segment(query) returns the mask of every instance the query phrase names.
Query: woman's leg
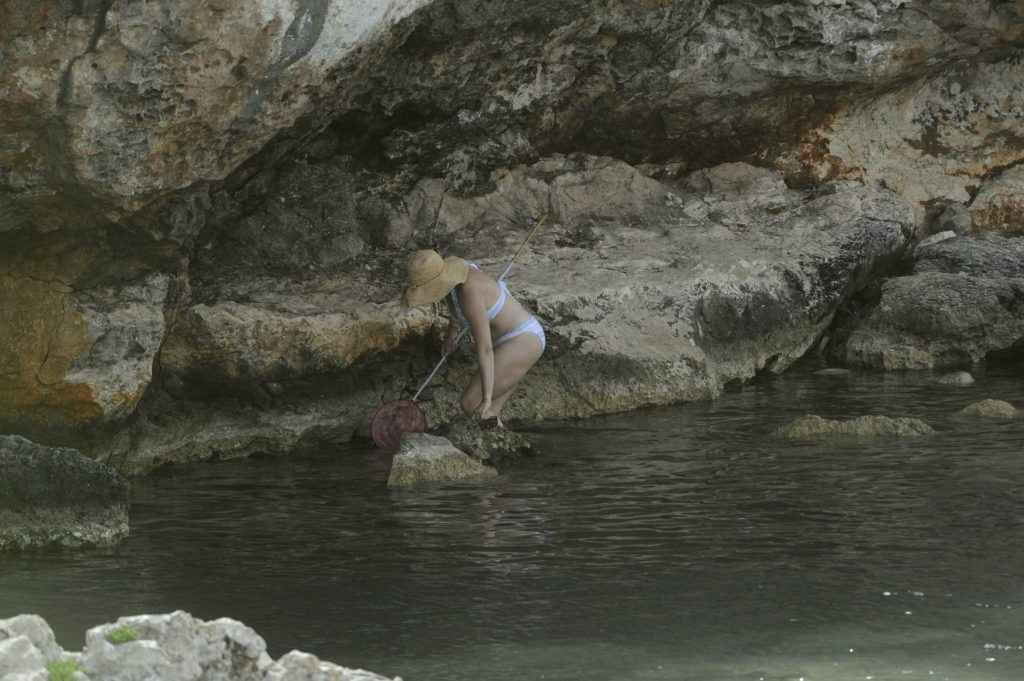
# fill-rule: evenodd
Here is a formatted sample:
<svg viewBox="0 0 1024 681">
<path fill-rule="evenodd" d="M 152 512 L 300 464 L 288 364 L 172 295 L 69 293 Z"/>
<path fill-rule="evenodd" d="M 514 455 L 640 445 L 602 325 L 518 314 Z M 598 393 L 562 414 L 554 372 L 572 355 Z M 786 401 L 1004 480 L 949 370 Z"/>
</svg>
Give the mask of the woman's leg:
<svg viewBox="0 0 1024 681">
<path fill-rule="evenodd" d="M 543 351 L 539 338 L 532 333 L 523 333 L 506 341 L 494 349 L 494 385 L 490 412 L 481 416 L 487 418 L 499 416 L 505 403 L 518 383 L 539 359 Z M 469 414 L 474 413 L 482 402 L 481 376 L 478 372 L 464 391 L 461 401 L 462 409 Z"/>
</svg>

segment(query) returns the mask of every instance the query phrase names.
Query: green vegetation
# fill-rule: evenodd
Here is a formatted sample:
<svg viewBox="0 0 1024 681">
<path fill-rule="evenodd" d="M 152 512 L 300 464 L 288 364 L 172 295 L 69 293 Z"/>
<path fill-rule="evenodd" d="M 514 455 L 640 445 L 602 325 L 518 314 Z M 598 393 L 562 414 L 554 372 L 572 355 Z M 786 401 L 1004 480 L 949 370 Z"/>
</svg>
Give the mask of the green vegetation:
<svg viewBox="0 0 1024 681">
<path fill-rule="evenodd" d="M 51 662 L 47 667 L 47 670 L 50 681 L 72 681 L 76 673 L 81 669 L 78 663 L 75 660 L 69 659 Z"/>
<path fill-rule="evenodd" d="M 134 641 L 138 639 L 138 633 L 132 626 L 124 625 L 111 630 L 106 636 L 107 640 L 114 645 L 118 645 Z"/>
</svg>

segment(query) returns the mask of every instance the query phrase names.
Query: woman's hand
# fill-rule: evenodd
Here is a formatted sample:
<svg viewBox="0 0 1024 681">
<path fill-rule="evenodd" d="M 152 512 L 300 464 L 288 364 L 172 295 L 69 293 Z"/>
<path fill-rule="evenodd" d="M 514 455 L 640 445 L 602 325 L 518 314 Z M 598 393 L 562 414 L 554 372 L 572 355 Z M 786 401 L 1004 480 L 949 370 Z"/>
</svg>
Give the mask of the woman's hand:
<svg viewBox="0 0 1024 681">
<path fill-rule="evenodd" d="M 444 340 L 442 346 L 442 351 L 444 355 L 448 355 L 454 352 L 458 346 L 458 334 L 452 331 L 449 331 Z"/>
</svg>

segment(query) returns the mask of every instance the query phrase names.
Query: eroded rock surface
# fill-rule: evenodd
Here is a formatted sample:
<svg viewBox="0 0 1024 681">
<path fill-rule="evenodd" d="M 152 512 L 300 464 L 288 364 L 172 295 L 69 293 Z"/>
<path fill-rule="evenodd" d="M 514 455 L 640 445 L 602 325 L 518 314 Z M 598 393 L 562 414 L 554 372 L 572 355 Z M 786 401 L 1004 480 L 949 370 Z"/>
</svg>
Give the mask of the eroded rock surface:
<svg viewBox="0 0 1024 681">
<path fill-rule="evenodd" d="M 109 467 L 82 456 L 77 450 L 44 447 L 17 436 L 0 436 L 0 551 L 35 548 L 99 546 L 115 544 L 128 535 L 128 483 Z"/>
<path fill-rule="evenodd" d="M 912 275 L 891 279 L 884 284 L 879 303 L 850 335 L 845 347 L 845 360 L 853 364 L 884 369 L 919 369 L 949 367 L 980 362 L 991 352 L 1012 349 L 1024 343 L 1024 241 L 995 236 L 974 239 L 965 237 L 947 240 L 918 251 Z"/>
<path fill-rule="evenodd" d="M 164 681 L 200 681 L 204 679 L 218 679 L 222 681 L 391 681 L 385 677 L 364 670 L 346 668 L 298 651 L 292 651 L 275 662 L 267 653 L 265 642 L 255 631 L 236 620 L 225 618 L 207 622 L 194 618 L 183 610 L 167 614 L 123 617 L 115 622 L 94 627 L 87 632 L 85 648 L 81 653 L 65 652 L 57 646 L 49 626 L 39 616 L 23 615 L 0 622 L 0 677 L 7 681 L 45 681 L 52 678 L 46 666 L 59 661 L 79 681 L 135 681 L 139 679 L 160 679 Z"/>
</svg>

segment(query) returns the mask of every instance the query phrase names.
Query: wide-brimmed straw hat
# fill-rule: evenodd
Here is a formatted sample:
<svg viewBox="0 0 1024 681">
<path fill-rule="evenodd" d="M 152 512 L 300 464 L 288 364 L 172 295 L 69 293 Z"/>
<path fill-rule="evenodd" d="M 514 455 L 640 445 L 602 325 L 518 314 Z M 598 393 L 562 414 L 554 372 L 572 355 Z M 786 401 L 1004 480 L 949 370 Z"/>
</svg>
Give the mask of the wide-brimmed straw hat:
<svg viewBox="0 0 1024 681">
<path fill-rule="evenodd" d="M 418 251 L 411 256 L 407 264 L 408 278 L 408 286 L 404 293 L 404 301 L 407 306 L 414 306 L 432 304 L 442 299 L 457 285 L 464 283 L 468 277 L 469 267 L 465 260 L 457 257 L 442 258 L 436 251 L 428 249 Z"/>
</svg>

